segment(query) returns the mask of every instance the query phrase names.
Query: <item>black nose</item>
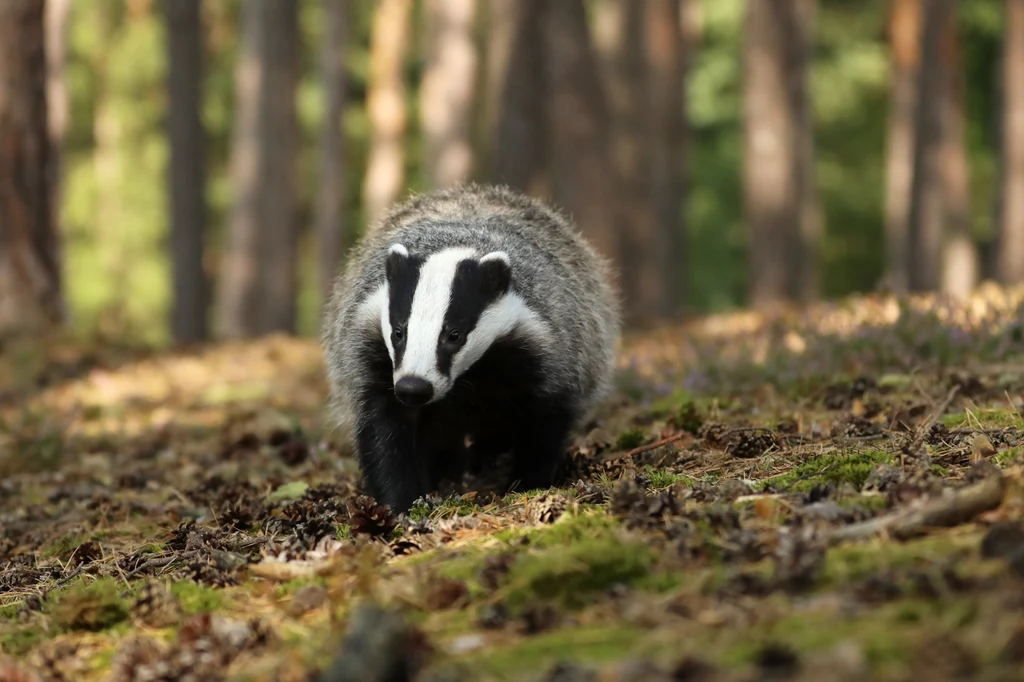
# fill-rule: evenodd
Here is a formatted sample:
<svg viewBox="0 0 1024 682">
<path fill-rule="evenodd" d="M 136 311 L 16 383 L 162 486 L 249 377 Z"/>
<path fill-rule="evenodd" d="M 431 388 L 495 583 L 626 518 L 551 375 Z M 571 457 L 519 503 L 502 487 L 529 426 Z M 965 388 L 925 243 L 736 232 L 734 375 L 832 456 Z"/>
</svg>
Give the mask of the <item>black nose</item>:
<svg viewBox="0 0 1024 682">
<path fill-rule="evenodd" d="M 417 407 L 426 404 L 432 397 L 434 392 L 431 383 L 426 380 L 419 377 L 411 376 L 407 376 L 398 380 L 395 386 L 395 393 L 400 402 L 411 407 Z"/>
</svg>

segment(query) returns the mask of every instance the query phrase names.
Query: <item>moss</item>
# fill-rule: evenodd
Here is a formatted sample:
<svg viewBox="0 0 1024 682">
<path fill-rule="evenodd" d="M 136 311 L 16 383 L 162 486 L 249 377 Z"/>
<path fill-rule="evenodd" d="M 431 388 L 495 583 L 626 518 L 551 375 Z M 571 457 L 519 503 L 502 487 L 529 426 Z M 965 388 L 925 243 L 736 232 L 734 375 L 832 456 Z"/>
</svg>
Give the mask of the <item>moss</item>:
<svg viewBox="0 0 1024 682">
<path fill-rule="evenodd" d="M 595 663 L 612 661 L 636 654 L 638 645 L 642 643 L 645 634 L 642 630 L 626 627 L 593 627 L 561 630 L 540 634 L 521 641 L 512 646 L 474 654 L 460 659 L 460 668 L 473 671 L 475 679 L 519 679 L 523 673 L 549 669 L 557 662 L 566 660 Z"/>
<path fill-rule="evenodd" d="M 692 486 L 696 481 L 691 477 L 666 471 L 652 466 L 647 466 L 644 470 L 645 475 L 649 478 L 651 488 L 659 489 L 668 487 L 676 484 L 680 484 L 686 486 Z"/>
<path fill-rule="evenodd" d="M 640 446 L 644 441 L 646 436 L 642 429 L 632 428 L 624 431 L 619 434 L 613 446 L 615 450 L 629 450 Z"/>
<path fill-rule="evenodd" d="M 443 499 L 439 504 L 433 506 L 423 501 L 414 504 L 407 513 L 410 519 L 416 521 L 431 518 L 437 519 L 458 517 L 470 515 L 479 508 L 472 500 L 463 498 L 457 495 L 453 495 Z"/>
<path fill-rule="evenodd" d="M 297 578 L 281 583 L 275 587 L 274 592 L 277 597 L 282 598 L 290 596 L 302 588 L 314 584 L 324 587 L 328 586 L 325 578 L 321 577 L 314 577 L 312 578 Z"/>
<path fill-rule="evenodd" d="M 0 650 L 11 656 L 19 657 L 24 655 L 36 645 L 46 639 L 45 633 L 37 627 L 25 627 L 21 628 L 13 628 L 8 631 L 0 630 Z"/>
<path fill-rule="evenodd" d="M 995 463 L 1001 467 L 1005 467 L 1012 464 L 1020 462 L 1024 457 L 1024 446 L 1017 446 L 1006 450 L 997 454 L 994 459 Z"/>
<path fill-rule="evenodd" d="M 225 601 L 224 591 L 200 585 L 191 581 L 178 581 L 171 584 L 171 593 L 179 602 L 185 615 L 191 615 L 215 611 L 223 608 Z"/>
<path fill-rule="evenodd" d="M 901 543 L 883 542 L 843 545 L 833 548 L 828 552 L 822 578 L 823 585 L 843 586 L 886 570 L 911 567 L 917 565 L 927 568 L 940 558 L 947 558 L 954 554 L 971 552 L 976 549 L 979 539 L 976 534 L 939 534 Z"/>
<path fill-rule="evenodd" d="M 103 631 L 127 619 L 129 614 L 128 606 L 121 594 L 121 587 L 114 579 L 101 579 L 90 583 L 77 583 L 56 595 L 48 597 L 45 609 L 52 617 L 56 625 L 63 630 Z"/>
<path fill-rule="evenodd" d="M 891 462 L 893 456 L 883 451 L 867 451 L 869 452 L 842 454 L 826 454 L 813 456 L 786 473 L 766 480 L 765 485 L 771 484 L 776 489 L 791 492 L 805 492 L 816 486 L 830 483 L 837 486 L 844 483 L 848 483 L 858 490 L 862 488 L 870 473 L 877 465 Z"/>
<path fill-rule="evenodd" d="M 981 428 L 1001 428 L 1011 426 L 1021 426 L 1022 418 L 1015 410 L 1008 408 L 996 408 L 992 409 L 973 410 L 969 413 L 961 412 L 944 415 L 940 420 L 945 426 L 952 428 L 978 428 L 979 423 Z"/>
<path fill-rule="evenodd" d="M 582 539 L 570 544 L 524 554 L 513 564 L 509 574 L 509 587 L 503 590 L 507 605 L 513 610 L 536 599 L 551 600 L 567 608 L 578 608 L 584 605 L 594 593 L 617 584 L 630 584 L 648 575 L 653 558 L 647 544 L 607 535 L 590 539 Z"/>
</svg>

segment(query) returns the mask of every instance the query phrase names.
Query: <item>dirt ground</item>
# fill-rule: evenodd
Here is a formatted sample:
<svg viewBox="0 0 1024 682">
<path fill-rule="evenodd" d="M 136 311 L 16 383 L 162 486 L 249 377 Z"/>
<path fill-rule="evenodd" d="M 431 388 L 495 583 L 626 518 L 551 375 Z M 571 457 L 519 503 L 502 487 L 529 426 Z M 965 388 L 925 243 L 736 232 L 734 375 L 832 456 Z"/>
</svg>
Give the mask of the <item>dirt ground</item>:
<svg viewBox="0 0 1024 682">
<path fill-rule="evenodd" d="M 352 455 L 338 447 L 324 418 L 325 387 L 318 343 L 281 337 L 158 354 L 107 344 L 34 339 L 3 344 L 0 358 L 0 680 L 560 680 L 1024 680 L 1024 482 L 1024 290 L 985 289 L 967 303 L 871 296 L 806 309 L 718 316 L 630 337 L 624 343 L 618 392 L 571 448 L 559 488 L 501 497 L 491 481 L 465 481 L 421 500 L 408 515 L 396 517 L 362 493 Z"/>
</svg>

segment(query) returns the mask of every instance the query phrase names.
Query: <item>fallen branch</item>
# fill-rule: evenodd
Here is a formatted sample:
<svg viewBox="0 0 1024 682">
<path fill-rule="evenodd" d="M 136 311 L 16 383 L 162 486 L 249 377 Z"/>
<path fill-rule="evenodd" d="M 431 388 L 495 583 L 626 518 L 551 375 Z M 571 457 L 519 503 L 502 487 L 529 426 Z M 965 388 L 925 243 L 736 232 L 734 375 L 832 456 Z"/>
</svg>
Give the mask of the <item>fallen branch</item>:
<svg viewBox="0 0 1024 682">
<path fill-rule="evenodd" d="M 692 435 L 685 431 L 674 435 L 627 451 L 611 454 L 601 459 L 602 462 L 609 462 L 638 455 L 681 440 Z"/>
<path fill-rule="evenodd" d="M 829 536 L 830 544 L 836 544 L 844 541 L 867 539 L 883 533 L 897 539 L 904 539 L 923 534 L 930 528 L 953 527 L 969 522 L 982 513 L 1001 505 L 1007 485 L 1007 479 L 1004 475 L 985 479 L 979 482 L 959 489 L 948 495 L 928 500 L 921 504 L 899 510 L 888 515 L 836 529 Z"/>
</svg>

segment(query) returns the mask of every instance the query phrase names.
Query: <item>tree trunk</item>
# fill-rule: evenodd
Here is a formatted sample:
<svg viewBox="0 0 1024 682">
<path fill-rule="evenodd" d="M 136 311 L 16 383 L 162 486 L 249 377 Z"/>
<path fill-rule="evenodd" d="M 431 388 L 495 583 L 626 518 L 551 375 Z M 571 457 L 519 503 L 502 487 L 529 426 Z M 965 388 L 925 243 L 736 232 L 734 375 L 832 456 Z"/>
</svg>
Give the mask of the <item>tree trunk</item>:
<svg viewBox="0 0 1024 682">
<path fill-rule="evenodd" d="M 610 113 L 611 155 L 621 192 L 620 208 L 623 224 L 629 226 L 620 235 L 620 274 L 623 291 L 633 317 L 648 319 L 660 316 L 666 307 L 668 280 L 662 266 L 662 257 L 667 251 L 657 220 L 653 186 L 653 146 L 647 142 L 652 133 L 650 127 L 656 117 L 651 113 L 653 76 L 648 72 L 646 49 L 646 4 L 627 0 L 608 0 L 599 6 L 594 42 L 602 59 Z"/>
<path fill-rule="evenodd" d="M 243 5 L 241 51 L 237 68 L 236 119 L 232 155 L 231 180 L 236 195 L 229 224 L 227 248 L 221 274 L 218 308 L 221 333 L 230 338 L 253 336 L 275 331 L 294 331 L 296 313 L 297 202 L 294 184 L 297 129 L 294 98 L 297 64 L 297 5 L 290 0 L 264 0 Z"/>
<path fill-rule="evenodd" d="M 599 252 L 616 263 L 621 263 L 617 185 L 608 144 L 610 129 L 608 108 L 592 48 L 582 0 L 545 0 L 542 26 L 544 83 L 544 91 L 533 95 L 545 101 L 547 108 L 546 124 L 550 133 L 552 184 L 555 201 L 573 216 L 579 227 Z"/>
<path fill-rule="evenodd" d="M 61 205 L 63 168 L 62 159 L 65 139 L 70 122 L 70 105 L 65 72 L 67 64 L 70 0 L 46 0 L 45 15 L 45 44 L 47 67 L 47 104 L 51 145 L 50 150 L 50 170 L 51 208 L 56 234 L 63 233 L 63 226 Z M 57 263 L 62 263 L 61 242 L 57 240 L 54 246 L 54 258 Z"/>
<path fill-rule="evenodd" d="M 1024 283 L 1024 0 L 1006 0 L 1004 51 L 1002 62 L 1003 94 L 1001 178 L 1001 205 L 999 231 L 999 248 L 996 263 L 996 275 L 999 281 L 1005 284 L 1015 284 Z"/>
<path fill-rule="evenodd" d="M 954 15 L 950 10 L 942 27 L 940 51 L 941 87 L 939 106 L 941 115 L 942 195 L 944 199 L 945 237 L 943 244 L 941 285 L 943 292 L 961 298 L 968 296 L 977 284 L 980 263 L 970 224 L 970 204 L 966 134 L 962 53 Z"/>
<path fill-rule="evenodd" d="M 646 35 L 648 80 L 649 122 L 647 144 L 650 150 L 653 202 L 657 228 L 663 248 L 651 253 L 652 261 L 660 263 L 664 296 L 655 313 L 662 317 L 671 317 L 681 313 L 685 292 L 686 271 L 685 224 L 682 211 L 687 196 L 686 152 L 685 57 L 687 49 L 684 43 L 681 22 L 682 6 L 694 0 L 649 0 L 644 4 L 646 16 Z"/>
<path fill-rule="evenodd" d="M 347 181 L 345 170 L 346 147 L 342 124 L 345 101 L 346 74 L 344 57 L 349 35 L 350 0 L 324 0 L 327 28 L 322 49 L 321 75 L 325 97 L 325 110 L 320 149 L 321 158 L 316 222 L 319 241 L 321 280 L 321 295 L 325 301 L 330 294 L 347 240 L 348 230 L 345 220 L 346 193 Z"/>
<path fill-rule="evenodd" d="M 886 279 L 888 287 L 896 292 L 906 292 L 910 282 L 909 217 L 914 161 L 914 128 L 922 27 L 921 0 L 893 0 L 889 21 L 889 39 L 891 47 L 891 70 L 890 103 L 886 160 L 885 232 L 886 236 Z"/>
<path fill-rule="evenodd" d="M 913 172 L 909 218 L 910 236 L 910 279 L 909 286 L 912 291 L 930 291 L 939 288 L 942 262 L 945 205 L 942 197 L 943 187 L 942 106 L 937 106 L 943 87 L 940 42 L 943 28 L 951 12 L 951 0 L 933 0 L 925 4 L 921 45 L 921 67 L 918 74 L 913 161 Z"/>
<path fill-rule="evenodd" d="M 370 80 L 366 103 L 370 124 L 370 149 L 363 189 L 364 219 L 372 229 L 381 214 L 399 198 L 404 184 L 404 137 L 408 119 L 404 73 L 405 62 L 411 37 L 410 22 L 412 0 L 379 0 L 373 15 L 370 54 Z"/>
<path fill-rule="evenodd" d="M 47 62 L 45 45 L 44 2 L 40 0 L 4 0 L 0 5 L 0 334 L 37 331 L 63 321 L 63 309 L 58 241 L 53 212 L 53 175 L 47 99 Z"/>
<path fill-rule="evenodd" d="M 472 136 L 473 92 L 477 61 L 476 48 L 473 35 L 476 0 L 428 0 L 425 5 L 427 46 L 426 65 L 422 79 L 420 102 L 421 121 L 425 140 L 425 165 L 430 187 L 449 187 L 468 180 L 473 167 Z"/>
<path fill-rule="evenodd" d="M 668 318 L 678 311 L 685 268 L 681 267 L 683 230 L 681 210 L 683 199 L 682 151 L 683 139 L 683 65 L 680 0 L 651 0 L 642 3 L 625 0 L 609 0 L 599 5 L 594 41 L 602 58 L 611 115 L 612 155 L 621 191 L 620 200 L 623 223 L 629 227 L 621 233 L 622 282 L 635 322 Z"/>
<path fill-rule="evenodd" d="M 535 196 L 543 196 L 544 174 L 547 155 L 545 151 L 546 130 L 543 98 L 538 96 L 544 86 L 541 28 L 546 0 L 492 0 L 489 6 L 488 72 L 487 79 L 487 116 L 490 141 L 488 176 L 493 183 L 506 185 Z"/>
<path fill-rule="evenodd" d="M 171 251 L 173 278 L 173 304 L 171 318 L 171 332 L 177 342 L 203 341 L 208 335 L 207 316 L 208 288 L 203 265 L 203 243 L 206 225 L 205 178 L 205 139 L 200 115 L 202 95 L 202 50 L 199 0 L 163 0 L 167 28 L 170 156 L 169 185 L 171 229 Z"/>
<path fill-rule="evenodd" d="M 796 150 L 798 237 L 800 250 L 797 255 L 798 267 L 791 285 L 793 298 L 807 302 L 817 299 L 821 291 L 821 251 L 824 227 L 823 216 L 816 187 L 813 109 L 810 91 L 810 71 L 817 0 L 795 0 L 794 5 L 785 16 L 788 21 L 787 34 L 793 36 L 787 41 L 789 61 L 788 75 Z"/>
<path fill-rule="evenodd" d="M 812 235 L 804 220 L 814 212 L 806 207 L 813 201 L 808 141 L 810 122 L 807 114 L 804 58 L 806 34 L 798 8 L 788 0 L 765 0 L 747 3 L 744 54 L 745 89 L 744 138 L 744 186 L 749 235 L 750 287 L 751 304 L 758 308 L 770 307 L 792 297 L 807 285 L 805 261 L 813 251 Z"/>
</svg>

